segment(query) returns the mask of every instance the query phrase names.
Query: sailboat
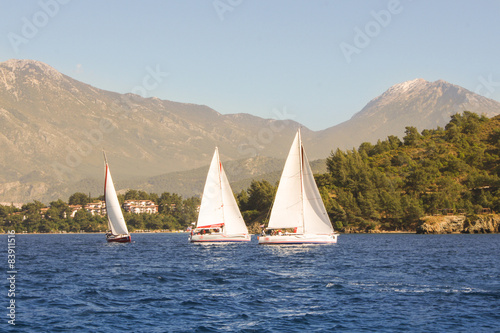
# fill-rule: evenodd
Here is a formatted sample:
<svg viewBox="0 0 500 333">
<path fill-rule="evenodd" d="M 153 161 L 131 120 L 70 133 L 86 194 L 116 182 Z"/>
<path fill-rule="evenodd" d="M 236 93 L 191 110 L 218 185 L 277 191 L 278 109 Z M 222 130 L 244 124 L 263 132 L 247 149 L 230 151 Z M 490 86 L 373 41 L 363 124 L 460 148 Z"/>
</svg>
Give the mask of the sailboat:
<svg viewBox="0 0 500 333">
<path fill-rule="evenodd" d="M 108 231 L 106 234 L 107 242 L 131 242 L 131 237 L 128 231 L 118 199 L 109 168 L 106 156 L 103 150 L 103 152 L 105 163 L 105 172 L 104 193 L 108 222 Z"/>
<path fill-rule="evenodd" d="M 216 147 L 209 169 L 203 193 L 198 219 L 195 229 L 191 231 L 190 242 L 241 242 L 250 241 L 251 237 L 242 217 L 220 160 L 218 148 Z"/>
<path fill-rule="evenodd" d="M 300 128 L 295 137 L 287 158 L 279 184 L 271 212 L 268 226 L 259 238 L 259 244 L 329 244 L 337 242 L 337 236 L 331 224 L 315 181 L 302 143 Z"/>
</svg>

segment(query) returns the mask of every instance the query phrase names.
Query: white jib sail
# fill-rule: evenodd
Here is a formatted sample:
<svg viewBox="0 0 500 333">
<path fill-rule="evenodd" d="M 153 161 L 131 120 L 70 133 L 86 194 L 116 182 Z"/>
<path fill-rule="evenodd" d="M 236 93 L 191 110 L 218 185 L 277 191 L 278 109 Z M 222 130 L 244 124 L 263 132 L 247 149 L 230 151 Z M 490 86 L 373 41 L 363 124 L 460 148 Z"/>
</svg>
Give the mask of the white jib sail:
<svg viewBox="0 0 500 333">
<path fill-rule="evenodd" d="M 213 225 L 224 224 L 224 234 L 247 234 L 248 231 L 244 222 L 231 189 L 219 157 L 218 149 L 216 148 L 210 165 L 203 193 L 197 224 L 197 228 L 208 227 Z"/>
<path fill-rule="evenodd" d="M 112 234 L 117 235 L 123 234 L 124 235 L 128 235 L 128 231 L 121 209 L 113 182 L 111 176 L 108 164 L 106 162 L 105 196 L 106 208 L 108 219 L 108 223 L 110 227 Z"/>
<path fill-rule="evenodd" d="M 220 162 L 221 185 L 223 206 L 225 227 L 223 232 L 228 235 L 241 234 L 248 234 L 248 230 L 243 219 L 235 198 L 225 173 L 222 165 Z"/>
<path fill-rule="evenodd" d="M 304 226 L 305 228 L 304 233 L 313 234 L 329 234 L 333 233 L 333 228 L 327 213 L 316 183 L 306 155 L 303 147 L 302 146 L 303 172 L 303 198 L 304 220 Z"/>
</svg>

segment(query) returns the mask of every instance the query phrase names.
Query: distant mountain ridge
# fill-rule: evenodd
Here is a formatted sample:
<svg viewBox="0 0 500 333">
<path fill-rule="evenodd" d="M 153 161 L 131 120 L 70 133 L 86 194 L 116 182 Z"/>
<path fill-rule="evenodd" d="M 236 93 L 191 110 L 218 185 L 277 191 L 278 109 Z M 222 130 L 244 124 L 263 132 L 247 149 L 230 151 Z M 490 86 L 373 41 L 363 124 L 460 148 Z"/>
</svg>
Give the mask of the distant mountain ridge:
<svg viewBox="0 0 500 333">
<path fill-rule="evenodd" d="M 46 64 L 30 60 L 10 60 L 0 64 L 0 166 L 0 197 L 15 201 L 45 197 L 50 192 L 57 196 L 58 190 L 53 187 L 62 187 L 87 179 L 100 179 L 103 165 L 101 149 L 106 149 L 114 177 L 118 180 L 149 177 L 170 172 L 192 169 L 208 164 L 216 146 L 220 147 L 222 160 L 239 160 L 261 154 L 268 156 L 285 157 L 285 148 L 300 125 L 290 120 L 264 119 L 250 115 L 222 115 L 207 106 L 166 101 L 155 98 L 144 98 L 130 94 L 124 95 L 98 89 L 65 76 Z"/>
<path fill-rule="evenodd" d="M 446 124 L 452 114 L 468 111 L 492 117 L 500 114 L 500 102 L 495 101 L 479 95 L 459 86 L 440 80 L 430 82 L 423 79 L 417 79 L 394 85 L 381 95 L 373 99 L 359 112 L 354 115 L 350 120 L 322 131 L 320 135 L 324 140 L 342 142 L 339 147 L 347 149 L 358 147 L 361 142 L 375 142 L 379 139 L 383 139 L 390 135 L 402 137 L 406 126 L 415 126 L 420 132 L 424 129 L 432 129 Z"/>
<path fill-rule="evenodd" d="M 208 166 L 215 146 L 219 146 L 223 163 L 234 162 L 243 165 L 254 157 L 253 170 L 245 170 L 249 178 L 280 171 L 280 163 L 271 162 L 285 158 L 294 135 L 300 124 L 288 119 L 265 119 L 247 114 L 235 114 L 223 115 L 207 106 L 142 97 L 131 94 L 120 94 L 96 88 L 68 77 L 46 64 L 32 60 L 9 60 L 0 64 L 0 201 L 26 202 L 35 199 L 47 202 L 84 189 L 99 191 L 103 175 L 102 147 L 106 150 L 115 181 L 119 188 L 138 186 L 156 192 L 163 179 L 174 179 L 181 173 Z M 321 131 L 313 132 L 302 126 L 304 144 L 310 160 L 326 158 L 333 149 L 358 147 L 361 142 L 383 139 L 389 135 L 402 135 L 405 126 L 414 126 L 421 130 L 446 124 L 451 114 L 467 110 L 492 116 L 500 113 L 500 103 L 475 94 L 465 89 L 443 81 L 430 82 L 419 79 L 395 85 L 371 101 L 348 121 Z M 171 187 L 161 190 L 188 195 L 202 192 L 188 183 L 188 172 L 183 183 L 168 181 Z"/>
</svg>

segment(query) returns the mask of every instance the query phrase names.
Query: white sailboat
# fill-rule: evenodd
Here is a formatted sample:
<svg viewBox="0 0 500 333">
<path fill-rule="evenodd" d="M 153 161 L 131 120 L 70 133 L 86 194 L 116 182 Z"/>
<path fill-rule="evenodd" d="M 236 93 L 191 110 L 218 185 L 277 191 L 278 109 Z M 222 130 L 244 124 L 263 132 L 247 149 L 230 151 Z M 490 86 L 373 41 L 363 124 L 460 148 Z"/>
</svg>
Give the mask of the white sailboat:
<svg viewBox="0 0 500 333">
<path fill-rule="evenodd" d="M 222 165 L 217 148 L 216 147 L 209 169 L 205 185 L 196 227 L 191 233 L 190 242 L 235 242 L 250 241 L 251 237 L 242 217 Z"/>
<path fill-rule="evenodd" d="M 131 237 L 129 233 L 124 219 L 111 176 L 105 153 L 103 151 L 105 163 L 105 172 L 104 193 L 108 222 L 108 231 L 106 234 L 107 242 L 131 242 Z"/>
<path fill-rule="evenodd" d="M 259 238 L 259 244 L 328 244 L 337 242 L 337 236 L 331 224 L 313 176 L 301 139 L 300 128 L 296 135 L 287 158 L 273 205 L 268 226 Z"/>
</svg>

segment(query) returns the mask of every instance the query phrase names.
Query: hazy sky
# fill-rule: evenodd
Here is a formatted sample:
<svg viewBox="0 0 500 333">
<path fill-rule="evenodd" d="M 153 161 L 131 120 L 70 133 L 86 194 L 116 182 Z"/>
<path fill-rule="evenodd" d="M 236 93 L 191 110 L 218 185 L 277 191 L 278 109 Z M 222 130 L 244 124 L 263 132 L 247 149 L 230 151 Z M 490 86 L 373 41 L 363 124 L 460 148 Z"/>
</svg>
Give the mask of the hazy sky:
<svg viewBox="0 0 500 333">
<path fill-rule="evenodd" d="M 433 81 L 442 79 L 500 101 L 500 1 L 392 1 L 233 0 L 179 1 L 123 1 L 69 0 L 4 1 L 0 2 L 0 62 L 11 58 L 39 60 L 74 78 L 102 89 L 123 93 L 130 92 L 181 102 L 207 105 L 221 113 L 248 113 L 267 118 L 280 118 L 284 114 L 314 130 L 321 130 L 347 120 L 371 100 L 394 84 L 417 78 Z"/>
</svg>

